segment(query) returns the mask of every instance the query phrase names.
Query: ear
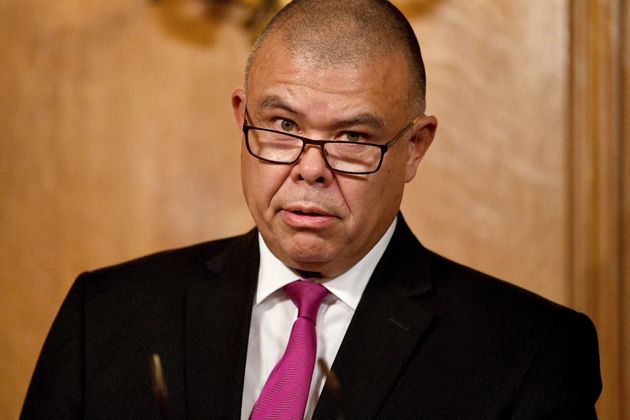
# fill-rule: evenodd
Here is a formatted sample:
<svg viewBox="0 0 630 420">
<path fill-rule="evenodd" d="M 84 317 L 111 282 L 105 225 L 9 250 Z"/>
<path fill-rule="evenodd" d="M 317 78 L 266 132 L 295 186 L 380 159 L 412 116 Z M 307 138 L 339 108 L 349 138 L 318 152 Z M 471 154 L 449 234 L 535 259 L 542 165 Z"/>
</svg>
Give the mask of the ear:
<svg viewBox="0 0 630 420">
<path fill-rule="evenodd" d="M 245 92 L 242 88 L 238 88 L 233 92 L 231 97 L 231 101 L 233 112 L 237 126 L 240 131 L 244 123 L 245 115 L 245 103 L 246 105 L 245 97 L 246 99 Z"/>
<path fill-rule="evenodd" d="M 438 122 L 435 116 L 426 116 L 417 122 L 414 128 L 414 134 L 410 139 L 408 145 L 409 148 L 406 166 L 405 182 L 409 182 L 415 177 L 418 167 L 434 138 Z"/>
</svg>

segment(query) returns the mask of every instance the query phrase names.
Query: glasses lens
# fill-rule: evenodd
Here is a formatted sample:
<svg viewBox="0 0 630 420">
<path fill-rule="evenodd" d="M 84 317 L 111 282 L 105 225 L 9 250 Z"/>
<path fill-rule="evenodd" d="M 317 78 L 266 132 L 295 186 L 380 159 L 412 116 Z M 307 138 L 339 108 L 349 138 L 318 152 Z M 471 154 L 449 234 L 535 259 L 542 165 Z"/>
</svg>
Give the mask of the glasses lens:
<svg viewBox="0 0 630 420">
<path fill-rule="evenodd" d="M 257 157 L 270 161 L 280 163 L 290 163 L 298 159 L 303 145 L 301 140 L 281 133 L 251 128 L 248 133 L 248 141 L 250 152 Z"/>
<path fill-rule="evenodd" d="M 381 160 L 381 149 L 377 146 L 369 144 L 357 143 L 341 142 L 339 143 L 327 143 L 324 147 L 324 151 L 328 162 L 331 167 L 336 170 L 353 173 L 369 173 L 377 170 Z"/>
</svg>

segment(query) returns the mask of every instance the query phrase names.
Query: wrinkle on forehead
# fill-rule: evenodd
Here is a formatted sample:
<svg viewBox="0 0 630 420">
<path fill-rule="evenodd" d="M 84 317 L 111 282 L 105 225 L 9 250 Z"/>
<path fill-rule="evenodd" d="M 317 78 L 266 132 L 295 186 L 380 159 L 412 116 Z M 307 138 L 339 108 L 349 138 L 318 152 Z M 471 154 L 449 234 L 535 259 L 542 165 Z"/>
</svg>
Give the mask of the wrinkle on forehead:
<svg viewBox="0 0 630 420">
<path fill-rule="evenodd" d="M 350 127 L 367 126 L 378 130 L 389 131 L 411 117 L 407 85 L 407 69 L 404 56 L 395 52 L 380 58 L 378 66 L 348 62 L 343 64 L 323 65 L 307 57 L 295 57 L 278 38 L 272 37 L 262 46 L 249 74 L 249 85 L 246 94 L 246 102 L 249 110 L 254 113 L 264 110 L 276 109 L 301 117 L 308 117 L 313 122 L 324 124 L 330 127 Z"/>
</svg>

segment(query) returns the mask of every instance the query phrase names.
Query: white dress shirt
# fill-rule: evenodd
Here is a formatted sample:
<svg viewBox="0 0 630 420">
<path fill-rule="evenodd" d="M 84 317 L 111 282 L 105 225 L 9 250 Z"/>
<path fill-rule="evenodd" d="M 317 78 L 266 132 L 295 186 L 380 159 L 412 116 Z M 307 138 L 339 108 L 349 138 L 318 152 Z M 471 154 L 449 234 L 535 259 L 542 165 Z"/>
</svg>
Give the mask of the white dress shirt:
<svg viewBox="0 0 630 420">
<path fill-rule="evenodd" d="M 297 308 L 281 289 L 287 284 L 299 279 L 299 275 L 292 271 L 273 255 L 259 233 L 260 263 L 257 288 L 250 327 L 244 384 L 241 419 L 248 419 L 255 403 L 269 375 L 284 353 L 293 323 L 297 316 Z M 317 359 L 322 358 L 330 368 L 369 279 L 393 235 L 396 223 L 396 219 L 375 246 L 356 264 L 349 270 L 335 278 L 317 279 L 331 292 L 324 300 L 319 311 L 316 324 L 317 338 Z M 326 379 L 316 363 L 306 409 L 305 418 L 311 418 Z"/>
</svg>

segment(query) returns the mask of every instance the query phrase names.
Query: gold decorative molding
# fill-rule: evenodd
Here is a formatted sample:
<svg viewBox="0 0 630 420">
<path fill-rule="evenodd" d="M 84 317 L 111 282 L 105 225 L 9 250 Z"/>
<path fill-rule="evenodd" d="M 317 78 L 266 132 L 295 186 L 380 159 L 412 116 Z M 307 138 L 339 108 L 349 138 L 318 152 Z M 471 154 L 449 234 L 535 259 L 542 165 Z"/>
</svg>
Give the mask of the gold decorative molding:
<svg viewBox="0 0 630 420">
<path fill-rule="evenodd" d="M 201 45 L 212 44 L 219 23 L 227 21 L 235 22 L 243 28 L 249 35 L 250 41 L 253 43 L 260 32 L 277 11 L 290 2 L 290 0 L 150 0 L 158 9 L 160 18 L 165 28 L 171 33 L 179 38 Z M 426 12 L 437 0 L 399 0 L 394 2 L 408 17 Z"/>
<path fill-rule="evenodd" d="M 161 21 L 168 31 L 179 38 L 200 45 L 213 44 L 218 24 L 227 21 L 235 22 L 247 31 L 252 43 L 260 31 L 279 9 L 289 2 L 289 0 L 151 0 L 157 7 Z"/>
</svg>

